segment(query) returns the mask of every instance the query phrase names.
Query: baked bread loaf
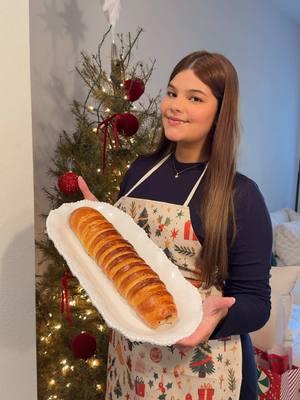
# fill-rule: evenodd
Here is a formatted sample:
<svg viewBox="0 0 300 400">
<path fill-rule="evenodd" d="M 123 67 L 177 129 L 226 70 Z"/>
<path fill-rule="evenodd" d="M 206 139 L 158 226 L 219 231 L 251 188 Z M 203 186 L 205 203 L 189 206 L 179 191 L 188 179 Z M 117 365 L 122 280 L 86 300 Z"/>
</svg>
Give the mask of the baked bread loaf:
<svg viewBox="0 0 300 400">
<path fill-rule="evenodd" d="M 152 328 L 156 328 L 161 325 L 174 323 L 177 318 L 177 309 L 173 297 L 167 290 L 165 285 L 160 279 L 157 273 L 139 257 L 133 246 L 126 240 L 121 235 L 107 219 L 98 211 L 89 207 L 81 207 L 76 209 L 71 213 L 69 221 L 71 228 L 77 236 L 85 250 L 95 261 L 112 281 L 118 291 L 135 310 L 140 317 Z"/>
</svg>

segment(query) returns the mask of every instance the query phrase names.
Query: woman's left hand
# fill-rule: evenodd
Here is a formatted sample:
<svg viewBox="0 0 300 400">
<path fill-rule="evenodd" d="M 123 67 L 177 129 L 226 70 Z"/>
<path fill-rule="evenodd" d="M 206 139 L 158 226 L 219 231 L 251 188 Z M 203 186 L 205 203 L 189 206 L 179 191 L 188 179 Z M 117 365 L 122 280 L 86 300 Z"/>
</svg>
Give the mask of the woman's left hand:
<svg viewBox="0 0 300 400">
<path fill-rule="evenodd" d="M 193 334 L 189 336 L 182 339 L 176 343 L 180 346 L 192 347 L 195 346 L 201 342 L 207 341 L 214 330 L 220 321 L 226 317 L 228 310 L 235 302 L 235 298 L 229 297 L 209 296 L 203 303 L 203 318 L 201 322 L 196 329 Z"/>
</svg>

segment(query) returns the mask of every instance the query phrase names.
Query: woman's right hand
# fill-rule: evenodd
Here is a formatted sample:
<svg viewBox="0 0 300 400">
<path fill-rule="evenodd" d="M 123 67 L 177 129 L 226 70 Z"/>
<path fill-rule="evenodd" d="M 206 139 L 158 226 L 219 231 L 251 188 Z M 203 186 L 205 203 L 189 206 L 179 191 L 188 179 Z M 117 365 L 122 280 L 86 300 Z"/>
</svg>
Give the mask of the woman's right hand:
<svg viewBox="0 0 300 400">
<path fill-rule="evenodd" d="M 177 345 L 184 347 L 193 347 L 199 344 L 199 343 L 207 341 L 219 323 L 221 321 L 225 318 L 228 312 L 229 308 L 231 308 L 236 301 L 234 297 L 229 297 L 209 296 L 204 300 L 203 305 L 203 316 L 202 320 L 194 332 L 189 336 L 184 338 L 177 342 Z"/>
<path fill-rule="evenodd" d="M 84 179 L 80 176 L 78 178 L 78 184 L 79 188 L 81 191 L 85 199 L 94 201 L 98 201 L 98 200 L 89 189 L 88 185 L 87 184 Z"/>
</svg>

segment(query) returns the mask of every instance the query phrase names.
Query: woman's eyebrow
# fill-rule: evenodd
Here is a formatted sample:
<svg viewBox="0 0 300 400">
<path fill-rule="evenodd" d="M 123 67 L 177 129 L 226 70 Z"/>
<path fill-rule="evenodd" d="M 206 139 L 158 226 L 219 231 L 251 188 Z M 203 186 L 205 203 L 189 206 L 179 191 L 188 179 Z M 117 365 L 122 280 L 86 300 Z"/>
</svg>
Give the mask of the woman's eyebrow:
<svg viewBox="0 0 300 400">
<path fill-rule="evenodd" d="M 189 92 L 194 92 L 199 93 L 206 96 L 207 94 L 203 91 L 199 89 L 190 89 L 186 91 Z M 169 82 L 168 87 L 169 87 L 173 89 L 173 90 L 177 90 L 175 86 L 170 83 Z"/>
</svg>

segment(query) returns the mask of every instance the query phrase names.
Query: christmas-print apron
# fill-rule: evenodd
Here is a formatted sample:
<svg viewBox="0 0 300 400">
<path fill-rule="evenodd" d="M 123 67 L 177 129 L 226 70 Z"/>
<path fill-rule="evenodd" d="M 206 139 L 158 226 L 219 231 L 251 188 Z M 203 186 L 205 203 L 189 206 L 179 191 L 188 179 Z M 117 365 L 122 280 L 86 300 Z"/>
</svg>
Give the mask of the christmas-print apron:
<svg viewBox="0 0 300 400">
<path fill-rule="evenodd" d="M 116 331 L 112 331 L 109 344 L 106 400 L 138 400 L 142 399 L 155 400 L 238 400 L 240 391 L 242 376 L 242 357 L 241 344 L 239 335 L 203 342 L 194 347 L 160 346 L 142 342 L 132 342 Z M 134 185 L 128 193 L 119 199 L 115 205 L 130 215 L 135 221 L 180 269 L 184 277 L 192 282 L 199 280 L 199 272 L 196 271 L 197 257 L 201 249 L 201 245 L 193 232 L 190 213 L 188 205 L 194 194 L 205 172 L 200 176 L 183 205 L 128 197 L 130 193 L 160 167 L 167 159 L 169 155 L 157 164 L 141 179 Z M 223 295 L 214 286 L 204 291 L 200 286 L 199 290 L 203 300 L 210 295 Z"/>
</svg>

